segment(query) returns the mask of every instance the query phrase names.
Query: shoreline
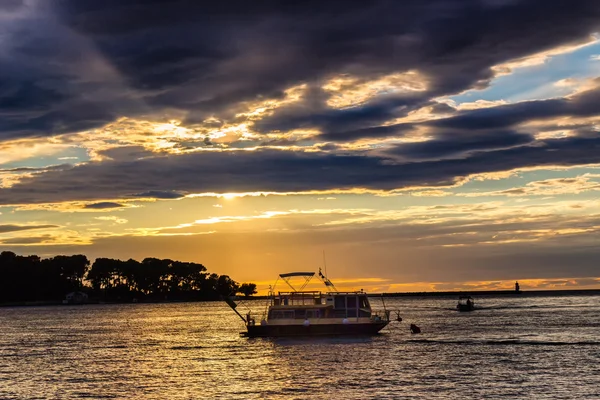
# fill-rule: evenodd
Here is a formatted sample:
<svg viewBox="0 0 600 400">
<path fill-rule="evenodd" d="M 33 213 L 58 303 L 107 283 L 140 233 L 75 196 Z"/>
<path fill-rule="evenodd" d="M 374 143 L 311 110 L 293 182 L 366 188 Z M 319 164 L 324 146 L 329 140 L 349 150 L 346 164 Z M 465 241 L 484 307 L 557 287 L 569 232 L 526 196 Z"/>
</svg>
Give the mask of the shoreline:
<svg viewBox="0 0 600 400">
<path fill-rule="evenodd" d="M 552 290 L 522 290 L 518 291 L 512 290 L 473 290 L 451 291 L 412 292 L 399 292 L 367 293 L 369 297 L 454 297 L 463 295 L 480 296 L 514 296 L 531 297 L 554 296 L 600 295 L 600 289 L 556 289 Z M 240 300 L 252 300 L 269 299 L 266 295 L 262 296 L 254 296 L 249 299 L 244 299 L 240 298 Z"/>
<path fill-rule="evenodd" d="M 600 296 L 600 289 L 560 289 L 558 290 L 522 290 L 518 291 L 512 290 L 481 290 L 447 291 L 425 292 L 404 292 L 386 293 L 368 294 L 372 297 L 378 296 L 389 297 L 445 297 L 465 295 L 478 296 L 501 296 L 532 297 L 555 296 L 571 296 L 596 295 Z"/>
<path fill-rule="evenodd" d="M 14 302 L 0 303 L 0 308 L 5 307 L 26 307 L 49 306 L 74 306 L 97 305 L 133 304 L 158 304 L 181 303 L 211 302 L 216 302 L 223 301 L 218 299 L 186 300 L 163 300 L 141 301 L 101 301 L 92 299 L 92 300 L 82 303 L 63 303 L 62 300 L 34 301 L 26 301 Z M 254 296 L 250 300 L 256 299 Z"/>
<path fill-rule="evenodd" d="M 415 292 L 368 293 L 368 297 L 382 297 L 386 298 L 405 297 L 454 297 L 465 295 L 489 297 L 500 296 L 529 297 L 560 296 L 600 296 L 600 289 L 571 289 L 569 290 L 539 290 L 521 291 L 517 292 L 513 290 L 490 290 L 484 291 L 480 290 L 466 291 Z M 224 300 L 215 299 L 213 300 L 177 300 L 143 301 L 136 302 L 126 301 L 91 301 L 81 304 L 63 304 L 62 301 L 24 301 L 18 302 L 0 303 L 0 308 L 11 307 L 28 307 L 51 306 L 69 306 L 129 304 L 156 304 L 179 303 L 214 302 L 219 302 Z M 269 296 L 252 296 L 248 298 L 240 297 L 234 298 L 237 301 L 267 300 Z"/>
</svg>

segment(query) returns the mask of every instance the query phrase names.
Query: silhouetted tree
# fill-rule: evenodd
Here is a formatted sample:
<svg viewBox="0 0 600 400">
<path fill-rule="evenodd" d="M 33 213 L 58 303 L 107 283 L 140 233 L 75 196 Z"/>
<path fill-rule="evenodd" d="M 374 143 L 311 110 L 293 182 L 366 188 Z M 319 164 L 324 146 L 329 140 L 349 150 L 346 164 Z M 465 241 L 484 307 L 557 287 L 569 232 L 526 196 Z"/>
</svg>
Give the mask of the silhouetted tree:
<svg viewBox="0 0 600 400">
<path fill-rule="evenodd" d="M 91 284 L 94 290 L 113 288 L 117 283 L 119 271 L 121 270 L 120 265 L 123 261 L 106 258 L 97 258 L 91 268 L 87 275 L 87 279 Z"/>
<path fill-rule="evenodd" d="M 11 301 L 56 300 L 64 298 L 65 294 L 71 291 L 81 290 L 83 286 L 83 279 L 89 267 L 89 261 L 84 255 L 60 256 L 41 260 L 38 256 L 19 256 L 11 252 L 1 252 L 0 257 L 0 301 L 6 302 Z"/>
<path fill-rule="evenodd" d="M 216 289 L 217 294 L 227 296 L 236 294 L 239 288 L 239 284 L 231 279 L 228 275 L 222 275 L 217 278 L 215 289 Z"/>
<path fill-rule="evenodd" d="M 87 291 L 90 295 L 107 301 L 142 300 L 216 300 L 222 295 L 230 295 L 239 292 L 251 294 L 255 293 L 256 284 L 245 284 L 241 286 L 227 275 L 208 274 L 205 267 L 201 264 L 154 258 L 146 258 L 141 262 L 131 259 L 125 261 L 107 258 L 97 258 L 91 266 L 89 261 L 85 255 L 65 256 L 61 255 L 41 260 L 38 256 L 19 256 L 12 252 L 0 252 L 0 302 L 47 300 L 60 301 L 69 291 Z"/>
<path fill-rule="evenodd" d="M 76 290 L 81 289 L 83 285 L 82 281 L 90 265 L 89 261 L 85 255 L 74 255 L 72 256 L 57 256 L 52 259 L 50 259 L 54 267 L 57 268 L 57 271 L 64 282 L 68 282 L 71 289 Z"/>
<path fill-rule="evenodd" d="M 242 293 L 245 297 L 249 297 L 257 293 L 256 284 L 252 283 L 244 283 L 242 284 L 241 284 L 238 290 L 238 293 Z"/>
</svg>

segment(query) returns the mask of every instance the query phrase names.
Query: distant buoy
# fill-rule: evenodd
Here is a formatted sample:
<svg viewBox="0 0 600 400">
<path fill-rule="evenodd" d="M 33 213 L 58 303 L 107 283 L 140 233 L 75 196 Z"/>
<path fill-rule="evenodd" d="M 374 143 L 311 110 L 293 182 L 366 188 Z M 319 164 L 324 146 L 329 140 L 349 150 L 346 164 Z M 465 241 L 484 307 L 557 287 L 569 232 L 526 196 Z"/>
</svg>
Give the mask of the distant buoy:
<svg viewBox="0 0 600 400">
<path fill-rule="evenodd" d="M 414 334 L 421 333 L 421 329 L 417 325 L 413 324 L 410 325 L 410 330 L 412 334 Z"/>
<path fill-rule="evenodd" d="M 310 325 L 310 321 L 307 319 L 305 319 L 303 323 L 304 326 L 307 327 Z"/>
<path fill-rule="evenodd" d="M 349 324 L 349 320 L 346 318 L 344 318 L 342 322 L 344 324 Z"/>
</svg>

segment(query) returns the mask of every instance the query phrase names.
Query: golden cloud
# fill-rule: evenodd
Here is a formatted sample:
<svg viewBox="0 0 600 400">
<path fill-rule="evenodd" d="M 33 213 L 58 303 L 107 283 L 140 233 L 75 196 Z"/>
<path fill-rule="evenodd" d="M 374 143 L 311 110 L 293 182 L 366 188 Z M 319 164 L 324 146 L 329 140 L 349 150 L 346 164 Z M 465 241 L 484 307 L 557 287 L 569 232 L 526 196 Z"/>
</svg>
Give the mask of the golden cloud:
<svg viewBox="0 0 600 400">
<path fill-rule="evenodd" d="M 578 43 L 558 46 L 558 47 L 530 55 L 517 59 L 492 67 L 492 71 L 496 72 L 497 76 L 511 73 L 514 69 L 534 66 L 542 64 L 549 60 L 551 58 L 558 55 L 568 54 L 586 47 L 599 43 L 599 38 L 595 35 L 590 35 L 582 41 Z"/>
<path fill-rule="evenodd" d="M 371 80 L 365 80 L 349 75 L 342 75 L 329 79 L 321 88 L 330 94 L 327 105 L 334 108 L 343 108 L 355 106 L 362 104 L 378 96 L 383 95 L 406 92 L 423 91 L 427 90 L 428 84 L 427 78 L 421 72 L 414 70 L 405 72 L 387 75 Z"/>
<path fill-rule="evenodd" d="M 458 193 L 457 196 L 470 197 L 479 197 L 502 196 L 516 197 L 527 196 L 543 196 L 569 194 L 578 194 L 582 192 L 600 190 L 600 182 L 593 180 L 600 178 L 600 175 L 588 173 L 580 176 L 569 178 L 559 178 L 530 182 L 521 187 L 514 188 L 496 191 Z"/>
</svg>

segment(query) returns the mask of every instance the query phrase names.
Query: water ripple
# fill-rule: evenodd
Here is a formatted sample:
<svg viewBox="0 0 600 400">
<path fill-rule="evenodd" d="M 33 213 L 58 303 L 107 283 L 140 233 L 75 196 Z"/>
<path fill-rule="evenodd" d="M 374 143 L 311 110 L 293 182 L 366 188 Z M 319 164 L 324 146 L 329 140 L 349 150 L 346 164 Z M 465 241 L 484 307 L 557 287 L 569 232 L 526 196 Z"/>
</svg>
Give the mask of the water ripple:
<svg viewBox="0 0 600 400">
<path fill-rule="evenodd" d="M 284 339 L 249 339 L 238 336 L 243 326 L 227 306 L 219 303 L 101 305 L 72 308 L 56 307 L 0 308 L 0 399 L 73 399 L 77 398 L 112 399 L 385 399 L 526 398 L 547 399 L 570 398 L 598 398 L 597 377 L 600 373 L 600 308 L 596 297 L 576 296 L 556 298 L 516 297 L 477 299 L 478 309 L 472 313 L 458 313 L 452 308 L 456 300 L 447 298 L 396 298 L 385 300 L 388 308 L 400 311 L 404 321 L 391 323 L 381 334 L 371 337 L 294 338 Z M 422 335 L 412 335 L 407 327 L 416 322 L 422 329 Z M 263 302 L 248 302 L 251 309 L 264 310 Z"/>
</svg>

